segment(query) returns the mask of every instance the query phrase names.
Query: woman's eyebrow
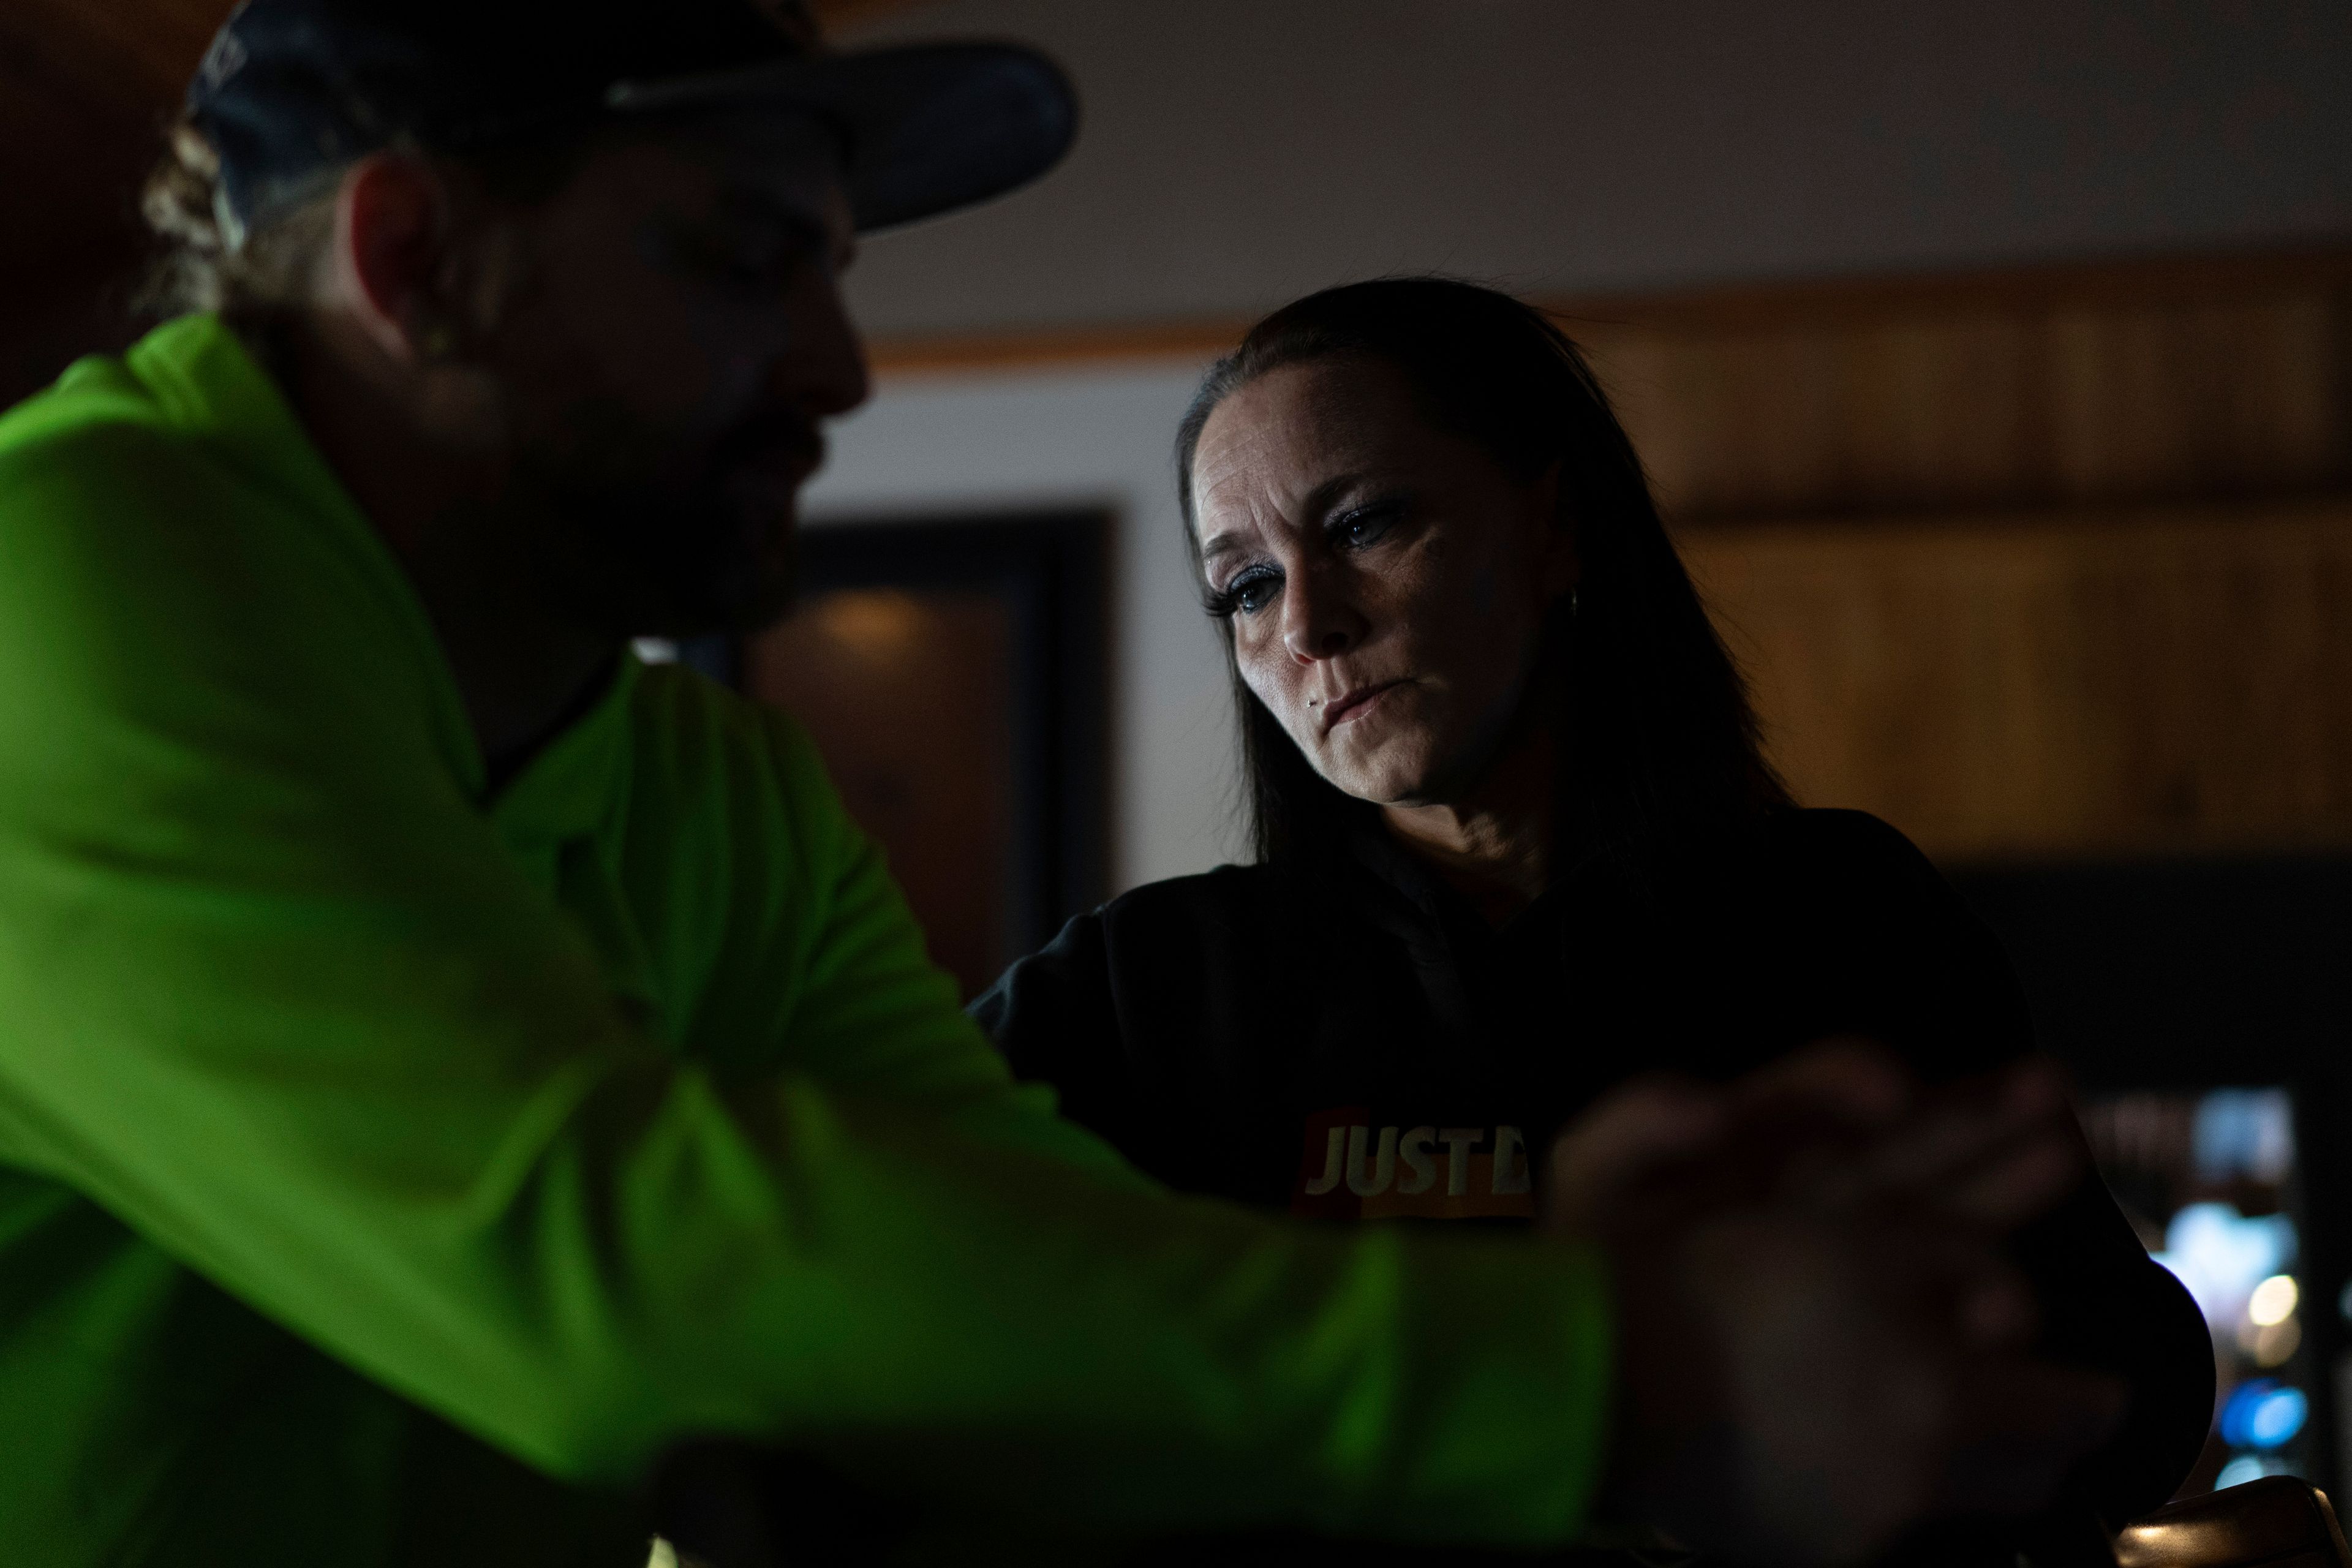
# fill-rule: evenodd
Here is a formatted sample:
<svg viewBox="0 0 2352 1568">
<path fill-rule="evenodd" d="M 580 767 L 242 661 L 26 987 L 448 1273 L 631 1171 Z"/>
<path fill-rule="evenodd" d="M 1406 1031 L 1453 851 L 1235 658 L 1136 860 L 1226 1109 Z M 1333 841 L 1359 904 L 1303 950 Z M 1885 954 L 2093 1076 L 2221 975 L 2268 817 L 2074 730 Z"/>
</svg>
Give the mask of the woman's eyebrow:
<svg viewBox="0 0 2352 1568">
<path fill-rule="evenodd" d="M 1364 482 L 1368 476 L 1361 470 L 1352 470 L 1334 476 L 1320 482 L 1306 495 L 1297 510 L 1301 517 L 1315 518 L 1328 510 L 1339 496 Z M 1211 536 L 1201 545 L 1201 558 L 1204 565 L 1221 554 L 1243 548 L 1243 535 L 1228 530 Z"/>
<path fill-rule="evenodd" d="M 1238 534 L 1228 531 L 1219 533 L 1203 542 L 1202 548 L 1202 558 L 1204 564 L 1220 555 L 1240 548 L 1242 540 Z"/>
<path fill-rule="evenodd" d="M 1308 492 L 1298 510 L 1302 518 L 1317 518 L 1328 511 L 1340 495 L 1362 483 L 1367 476 L 1361 470 L 1350 470 L 1326 479 Z"/>
</svg>

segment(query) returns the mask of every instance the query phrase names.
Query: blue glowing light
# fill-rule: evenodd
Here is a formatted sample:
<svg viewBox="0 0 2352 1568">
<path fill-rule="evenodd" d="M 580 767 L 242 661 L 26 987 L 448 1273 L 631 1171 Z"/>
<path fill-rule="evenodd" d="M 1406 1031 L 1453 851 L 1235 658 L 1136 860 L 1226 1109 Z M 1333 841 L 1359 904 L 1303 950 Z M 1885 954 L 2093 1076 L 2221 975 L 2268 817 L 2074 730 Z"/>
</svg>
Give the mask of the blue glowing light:
<svg viewBox="0 0 2352 1568">
<path fill-rule="evenodd" d="M 2240 1385 L 2229 1397 L 2220 1416 L 2219 1428 L 2223 1440 L 2234 1447 L 2270 1451 L 2284 1446 L 2301 1431 L 2308 1416 L 2308 1400 L 2302 1391 L 2268 1379 L 2255 1379 Z"/>
</svg>

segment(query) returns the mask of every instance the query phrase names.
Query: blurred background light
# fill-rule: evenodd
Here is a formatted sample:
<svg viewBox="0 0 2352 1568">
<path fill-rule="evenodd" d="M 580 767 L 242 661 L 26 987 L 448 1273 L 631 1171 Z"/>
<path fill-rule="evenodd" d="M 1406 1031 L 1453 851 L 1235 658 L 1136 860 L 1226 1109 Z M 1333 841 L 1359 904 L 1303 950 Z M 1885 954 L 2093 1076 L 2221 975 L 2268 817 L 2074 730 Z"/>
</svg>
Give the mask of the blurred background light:
<svg viewBox="0 0 2352 1568">
<path fill-rule="evenodd" d="M 2202 1202 L 2189 1205 L 2174 1215 L 2167 1226 L 2165 1249 L 2154 1255 L 2157 1261 L 2173 1272 L 2194 1297 L 2210 1326 L 2233 1329 L 2259 1284 L 2294 1264 L 2297 1242 L 2293 1221 L 2285 1215 L 2243 1215 L 2229 1202 Z"/>
<path fill-rule="evenodd" d="M 2222 1438 L 2233 1447 L 2268 1451 L 2282 1447 L 2301 1433 L 2308 1414 L 2308 1397 L 2300 1390 L 2263 1377 L 2242 1384 L 2231 1394 L 2221 1415 L 2220 1428 Z"/>
<path fill-rule="evenodd" d="M 2272 1475 L 2293 1473 L 2284 1461 L 2270 1456 L 2248 1454 L 2235 1457 L 2224 1465 L 2215 1478 L 2214 1489 L 2218 1490 L 2247 1483 Z"/>
<path fill-rule="evenodd" d="M 2299 1321 L 2291 1318 L 2279 1323 L 2261 1326 L 2250 1324 L 2239 1336 L 2240 1346 L 2260 1368 L 2277 1368 L 2290 1360 L 2302 1344 L 2302 1330 Z"/>
<path fill-rule="evenodd" d="M 2256 1286 L 2249 1300 L 2248 1315 L 2254 1325 L 2268 1327 L 2281 1324 L 2293 1316 L 2298 1305 L 2299 1292 L 2295 1280 L 2290 1276 L 2282 1274 L 2270 1277 Z"/>
<path fill-rule="evenodd" d="M 2180 1279 L 2206 1318 L 2214 1352 L 2215 1418 L 2205 1449 L 2177 1495 L 2189 1496 L 2271 1476 L 2314 1476 L 2335 1468 L 2326 1444 L 2340 1409 L 2352 1408 L 2352 1376 L 2324 1381 L 2322 1369 L 2335 1366 L 2332 1317 L 2316 1322 L 2303 1310 L 2307 1290 L 2334 1302 L 2338 1288 L 2323 1248 L 2313 1250 L 2298 1204 L 2305 1184 L 2294 1130 L 2294 1093 L 2267 1087 L 2224 1087 L 2203 1090 L 2124 1089 L 2086 1100 L 2083 1120 L 2105 1179 L 2151 1256 Z"/>
<path fill-rule="evenodd" d="M 2218 1184 L 2243 1178 L 2271 1184 L 2282 1181 L 2295 1159 L 2291 1101 L 2285 1090 L 2275 1089 L 2227 1089 L 2208 1093 L 2198 1106 L 2193 1132 L 2193 1156 L 2200 1179 Z"/>
</svg>

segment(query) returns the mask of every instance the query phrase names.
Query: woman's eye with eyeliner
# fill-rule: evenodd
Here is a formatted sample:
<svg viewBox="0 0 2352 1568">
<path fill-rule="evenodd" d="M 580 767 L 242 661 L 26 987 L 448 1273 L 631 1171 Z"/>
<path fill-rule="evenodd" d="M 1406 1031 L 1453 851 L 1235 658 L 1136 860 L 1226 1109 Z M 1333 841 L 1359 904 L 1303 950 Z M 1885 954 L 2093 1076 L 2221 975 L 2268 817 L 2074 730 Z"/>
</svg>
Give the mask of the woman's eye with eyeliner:
<svg viewBox="0 0 2352 1568">
<path fill-rule="evenodd" d="M 1335 543 L 1350 548 L 1364 548 L 1375 543 L 1394 525 L 1402 508 L 1391 502 L 1357 509 L 1335 520 L 1328 529 L 1328 534 Z"/>
<path fill-rule="evenodd" d="M 1244 574 L 1228 586 L 1226 595 L 1236 609 L 1246 614 L 1255 614 L 1269 604 L 1281 579 L 1273 573 L 1260 572 Z"/>
<path fill-rule="evenodd" d="M 1271 603 L 1283 580 L 1279 571 L 1261 567 L 1244 571 L 1210 594 L 1207 607 L 1212 616 L 1228 618 L 1237 614 L 1253 616 Z"/>
</svg>

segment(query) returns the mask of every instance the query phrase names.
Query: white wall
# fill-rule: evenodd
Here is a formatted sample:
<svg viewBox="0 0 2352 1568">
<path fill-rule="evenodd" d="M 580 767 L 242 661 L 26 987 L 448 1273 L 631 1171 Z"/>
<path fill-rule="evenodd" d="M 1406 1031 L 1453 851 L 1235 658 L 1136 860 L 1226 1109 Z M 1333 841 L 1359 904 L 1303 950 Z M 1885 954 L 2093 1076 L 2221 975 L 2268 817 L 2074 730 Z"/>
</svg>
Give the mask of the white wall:
<svg viewBox="0 0 2352 1568">
<path fill-rule="evenodd" d="M 1104 506 L 1117 519 L 1110 553 L 1113 725 L 1111 871 L 1115 889 L 1208 868 L 1234 856 L 1230 712 L 1221 653 L 1185 563 L 1172 484 L 1171 443 L 1175 426 L 1202 366 L 1177 364 L 1087 372 L 889 381 L 873 404 L 836 427 L 833 459 L 808 494 L 811 523 L 966 516 L 1027 505 Z"/>
</svg>

